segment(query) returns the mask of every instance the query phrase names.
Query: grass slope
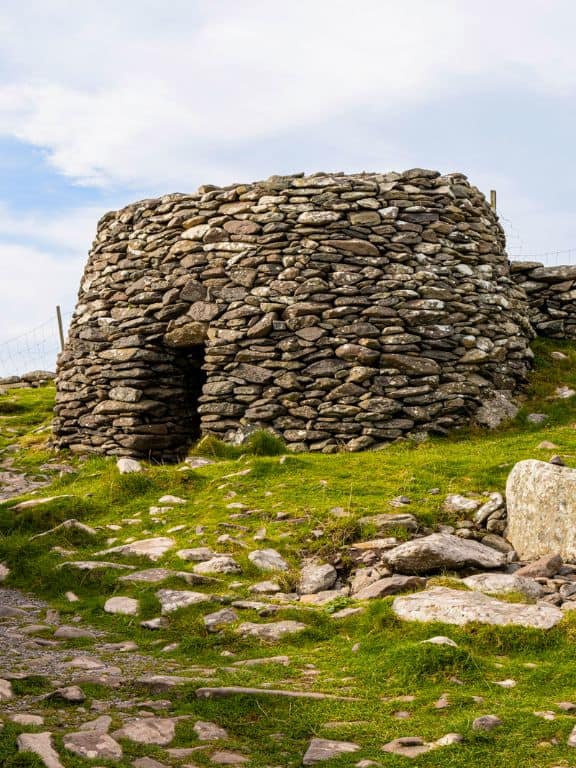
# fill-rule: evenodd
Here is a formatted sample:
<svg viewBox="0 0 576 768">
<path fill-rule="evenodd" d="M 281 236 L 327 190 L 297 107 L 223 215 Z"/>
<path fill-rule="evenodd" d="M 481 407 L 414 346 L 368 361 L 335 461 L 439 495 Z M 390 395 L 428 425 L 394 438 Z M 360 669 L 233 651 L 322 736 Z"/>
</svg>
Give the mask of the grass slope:
<svg viewBox="0 0 576 768">
<path fill-rule="evenodd" d="M 154 633 L 139 627 L 139 620 L 160 615 L 155 586 L 122 585 L 113 571 L 79 574 L 59 567 L 63 558 L 52 546 L 74 550 L 74 559 L 89 559 L 113 537 L 119 545 L 129 537 L 174 536 L 180 547 L 207 546 L 233 555 L 243 567 L 243 575 L 223 577 L 217 587 L 190 587 L 228 600 L 250 597 L 249 585 L 275 575 L 259 573 L 246 556 L 250 550 L 271 546 L 282 553 L 293 569 L 279 576 L 285 591 L 294 586 L 302 557 L 311 553 L 332 560 L 343 546 L 374 534 L 357 522 L 363 515 L 394 511 L 389 501 L 405 494 L 422 526 L 451 521 L 440 509 L 445 494 L 502 490 L 512 464 L 525 458 L 549 459 L 553 451 L 537 448 L 542 439 L 554 442 L 567 464 L 576 465 L 576 399 L 554 400 L 555 389 L 562 384 L 576 388 L 576 348 L 569 343 L 536 342 L 536 366 L 524 407 L 513 424 L 494 432 L 473 430 L 419 444 L 401 443 L 377 452 L 364 454 L 260 456 L 230 452 L 208 442 L 216 463 L 193 471 L 179 471 L 180 467 L 148 466 L 140 475 L 119 475 L 113 459 L 67 457 L 74 471 L 55 478 L 49 489 L 29 496 L 67 495 L 62 499 L 17 514 L 10 509 L 14 501 L 0 505 L 0 558 L 12 571 L 8 584 L 46 597 L 66 619 L 76 616 L 108 632 L 109 640 L 134 639 L 149 656 L 173 660 L 177 667 L 201 678 L 198 668 L 209 668 L 211 684 L 265 686 L 334 693 L 357 698 L 352 702 L 241 698 L 212 701 L 197 700 L 192 685 L 171 693 L 175 713 L 217 722 L 228 729 L 232 738 L 225 746 L 246 753 L 254 766 L 299 766 L 311 736 L 355 741 L 362 750 L 329 762 L 331 766 L 351 766 L 367 758 L 392 767 L 406 765 L 408 759 L 383 753 L 381 745 L 398 736 L 417 735 L 433 740 L 453 731 L 465 735 L 464 743 L 430 752 L 416 760 L 423 768 L 570 766 L 576 757 L 565 741 L 576 722 L 576 716 L 560 710 L 556 703 L 576 698 L 575 620 L 569 616 L 550 632 L 469 625 L 465 628 L 402 623 L 393 616 L 389 600 L 372 601 L 362 614 L 343 620 L 332 619 L 331 611 L 350 602 L 346 598 L 319 610 L 289 605 L 271 619 L 297 619 L 307 624 L 307 631 L 272 645 L 237 638 L 232 629 L 209 635 L 201 616 L 222 606 L 197 606 L 172 613 L 168 627 Z M 64 461 L 45 446 L 54 390 L 49 387 L 37 390 L 18 390 L 0 399 L 0 451 L 14 459 L 14 465 L 33 475 L 45 473 L 47 463 Z M 137 618 L 106 615 L 103 602 L 114 594 L 138 597 L 142 614 Z M 72 517 L 99 529 L 97 539 L 67 531 L 31 541 L 30 536 Z M 232 669 L 233 661 L 284 654 L 291 658 L 290 666 L 268 665 Z M 14 754 L 15 725 L 0 732 L 0 752 L 15 766 L 28 764 Z M 503 726 L 489 733 L 471 731 L 473 718 L 490 713 L 503 718 Z M 126 744 L 124 766 L 144 753 L 166 762 L 163 750 Z M 191 720 L 180 722 L 174 746 L 198 745 Z M 164 493 L 189 500 L 165 512 L 149 514 Z M 459 647 L 420 645 L 420 641 L 438 634 L 450 636 Z M 181 570 L 192 567 L 169 552 L 159 564 Z M 548 423 L 536 427 L 525 420 L 530 412 L 547 413 Z M 265 621 L 254 611 L 241 611 L 241 621 Z M 209 765 L 209 751 L 194 754 L 196 765 Z M 115 559 L 149 568 L 150 562 L 136 558 Z M 77 758 L 64 758 L 70 768 L 90 764 Z M 70 589 L 82 599 L 72 605 L 63 596 Z M 253 512 L 237 519 L 241 509 L 228 507 L 239 502 Z M 517 687 L 504 689 L 496 682 L 513 677 Z M 341 506 L 351 514 L 338 519 L 329 511 Z M 257 544 L 252 537 L 265 527 L 266 541 Z M 533 713 L 549 710 L 556 714 L 552 721 Z M 446 693 L 449 705 L 439 709 L 434 704 Z M 555 349 L 569 355 L 566 360 L 552 359 Z M 186 589 L 180 580 L 160 586 Z M 168 654 L 160 649 L 177 642 L 179 646 Z M 108 690 L 97 690 L 94 697 L 113 696 Z"/>
</svg>

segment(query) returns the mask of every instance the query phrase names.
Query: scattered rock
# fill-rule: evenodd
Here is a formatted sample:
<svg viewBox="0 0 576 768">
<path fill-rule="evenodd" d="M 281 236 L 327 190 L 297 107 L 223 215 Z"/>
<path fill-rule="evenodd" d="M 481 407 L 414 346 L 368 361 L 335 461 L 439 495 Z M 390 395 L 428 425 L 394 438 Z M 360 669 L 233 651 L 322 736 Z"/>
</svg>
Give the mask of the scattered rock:
<svg viewBox="0 0 576 768">
<path fill-rule="evenodd" d="M 121 746 L 109 735 L 95 731 L 81 731 L 64 735 L 63 740 L 64 747 L 69 751 L 82 757 L 90 759 L 115 760 L 120 760 L 123 754 Z"/>
<path fill-rule="evenodd" d="M 104 611 L 111 614 L 132 615 L 130 616 L 137 615 L 139 611 L 139 601 L 130 597 L 116 596 L 108 599 L 104 605 Z"/>
<path fill-rule="evenodd" d="M 133 742 L 143 744 L 153 744 L 161 746 L 166 746 L 171 743 L 175 736 L 175 720 L 170 718 L 147 717 L 149 718 L 135 718 L 125 723 L 123 727 L 112 734 L 115 739 L 127 739 Z"/>
<path fill-rule="evenodd" d="M 138 556 L 147 558 L 152 561 L 157 561 L 170 549 L 175 545 L 174 539 L 167 537 L 157 537 L 128 543 L 105 550 L 96 553 L 96 556 L 103 556 L 111 554 L 118 554 L 126 556 Z"/>
<path fill-rule="evenodd" d="M 443 508 L 445 512 L 458 514 L 461 513 L 471 513 L 476 511 L 481 506 L 481 502 L 476 499 L 471 499 L 458 494 L 451 494 L 446 497 L 443 503 Z"/>
<path fill-rule="evenodd" d="M 387 597 L 387 596 L 410 590 L 424 588 L 427 582 L 425 578 L 414 576 L 408 576 L 396 575 L 383 578 L 357 591 L 354 595 L 356 599 L 361 600 Z"/>
<path fill-rule="evenodd" d="M 544 556 L 533 562 L 523 566 L 515 571 L 515 576 L 519 577 L 534 578 L 552 578 L 560 571 L 563 566 L 563 560 L 559 554 L 552 554 Z"/>
<path fill-rule="evenodd" d="M 415 574 L 432 572 L 445 569 L 461 569 L 471 567 L 486 569 L 503 567 L 506 563 L 506 558 L 504 554 L 473 540 L 465 540 L 454 535 L 437 533 L 407 542 L 387 552 L 384 557 L 386 564 L 395 571 L 402 573 Z"/>
<path fill-rule="evenodd" d="M 535 460 L 526 460 L 516 464 L 508 477 L 506 491 L 508 514 L 507 537 L 522 560 L 537 558 L 556 552 L 566 559 L 576 559 L 576 470 Z"/>
<path fill-rule="evenodd" d="M 198 563 L 193 569 L 195 573 L 204 574 L 234 574 L 241 573 L 241 568 L 232 556 L 225 555 L 220 555 L 203 562 Z"/>
<path fill-rule="evenodd" d="M 289 565 L 279 553 L 273 549 L 264 549 L 262 550 L 256 550 L 249 553 L 248 558 L 259 570 L 266 571 L 285 571 L 289 569 Z"/>
<path fill-rule="evenodd" d="M 495 573 L 480 573 L 462 579 L 463 583 L 471 590 L 492 594 L 502 594 L 519 593 L 530 599 L 539 599 L 543 594 L 543 588 L 538 582 L 532 579 L 515 574 Z"/>
<path fill-rule="evenodd" d="M 299 593 L 303 595 L 313 594 L 331 589 L 335 584 L 337 577 L 337 573 L 334 567 L 329 564 L 324 564 L 320 565 L 308 565 L 302 568 L 300 578 L 298 589 Z"/>
<path fill-rule="evenodd" d="M 343 754 L 352 753 L 361 749 L 357 744 L 351 742 L 339 741 L 329 739 L 313 738 L 303 758 L 303 765 L 313 765 L 319 762 L 332 759 Z"/>
<path fill-rule="evenodd" d="M 238 620 L 238 616 L 235 611 L 229 608 L 226 608 L 221 610 L 204 616 L 203 621 L 205 626 L 209 632 L 217 632 L 224 627 L 234 623 Z"/>
<path fill-rule="evenodd" d="M 471 592 L 440 587 L 434 587 L 425 591 L 399 597 L 393 601 L 393 611 L 402 619 L 414 621 L 437 621 L 449 624 L 464 625 L 470 622 L 498 625 L 512 625 L 548 629 L 556 625 L 563 617 L 562 611 L 552 605 L 541 603 L 533 605 L 506 603 L 479 592 Z"/>
<path fill-rule="evenodd" d="M 290 620 L 274 622 L 264 624 L 258 624 L 250 622 L 245 622 L 238 627 L 237 633 L 243 637 L 254 637 L 261 640 L 273 642 L 277 641 L 287 634 L 292 634 L 307 629 L 307 625 L 301 622 Z"/>
<path fill-rule="evenodd" d="M 142 466 L 139 461 L 129 458 L 124 457 L 117 460 L 117 466 L 118 470 L 121 474 L 138 473 L 142 472 Z"/>
<path fill-rule="evenodd" d="M 453 647 L 458 647 L 458 645 L 451 639 L 445 636 L 435 636 L 420 642 L 423 644 L 427 643 L 437 645 L 447 645 Z"/>
<path fill-rule="evenodd" d="M 42 733 L 23 733 L 18 736 L 17 741 L 19 752 L 31 752 L 37 755 L 42 761 L 47 768 L 64 768 L 53 746 L 52 739 L 52 734 L 48 732 Z"/>
<path fill-rule="evenodd" d="M 228 734 L 225 729 L 212 722 L 201 721 L 197 721 L 193 728 L 197 736 L 200 741 L 207 741 L 224 740 L 228 738 Z"/>
<path fill-rule="evenodd" d="M 472 729 L 478 731 L 490 731 L 499 726 L 502 725 L 502 720 L 498 717 L 494 715 L 485 715 L 477 718 L 473 721 L 472 725 Z"/>
<path fill-rule="evenodd" d="M 418 529 L 418 522 L 414 515 L 407 513 L 384 513 L 376 515 L 361 517 L 358 522 L 362 525 L 374 526 L 380 534 L 382 532 L 392 531 L 399 528 L 414 532 Z"/>
<path fill-rule="evenodd" d="M 189 606 L 211 601 L 211 596 L 206 594 L 187 590 L 176 590 L 164 589 L 156 591 L 156 596 L 160 602 L 162 614 L 170 613 Z"/>
</svg>

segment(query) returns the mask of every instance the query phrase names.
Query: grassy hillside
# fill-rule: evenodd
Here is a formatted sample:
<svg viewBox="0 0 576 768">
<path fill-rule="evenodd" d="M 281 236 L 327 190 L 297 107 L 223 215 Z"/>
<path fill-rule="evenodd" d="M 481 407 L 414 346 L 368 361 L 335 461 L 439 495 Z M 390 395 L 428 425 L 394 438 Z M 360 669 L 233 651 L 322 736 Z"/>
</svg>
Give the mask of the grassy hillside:
<svg viewBox="0 0 576 768">
<path fill-rule="evenodd" d="M 0 461 L 10 459 L 18 471 L 55 478 L 48 488 L 18 499 L 61 496 L 47 504 L 14 512 L 15 500 L 0 504 L 0 560 L 12 570 L 6 583 L 47 599 L 68 623 L 75 618 L 106 631 L 109 641 L 134 639 L 140 651 L 183 674 L 218 685 L 270 687 L 342 695 L 354 701 L 288 699 L 247 696 L 201 701 L 193 693 L 203 681 L 156 695 L 173 699 L 173 713 L 218 723 L 230 732 L 226 748 L 246 754 L 254 766 L 299 766 L 312 736 L 353 741 L 362 749 L 324 764 L 349 767 L 364 759 L 394 767 L 406 765 L 407 758 L 383 753 L 381 745 L 400 736 L 418 735 L 432 741 L 452 731 L 464 735 L 463 743 L 440 748 L 416 759 L 419 767 L 571 766 L 576 760 L 575 751 L 565 745 L 576 718 L 556 705 L 576 697 L 575 620 L 570 614 L 550 632 L 469 625 L 465 628 L 400 622 L 392 613 L 389 599 L 360 604 L 344 597 L 319 608 L 287 603 L 269 618 L 252 609 L 237 610 L 240 622 L 303 621 L 307 629 L 273 644 L 237 637 L 234 624 L 219 633 L 207 633 L 202 616 L 240 598 L 273 602 L 250 593 L 253 583 L 276 578 L 285 593 L 294 589 L 303 557 L 314 555 L 347 569 L 347 544 L 374 536 L 374 531 L 358 522 L 362 516 L 397 511 L 389 502 L 401 495 L 411 500 L 402 510 L 416 515 L 422 528 L 453 522 L 440 508 L 447 493 L 481 494 L 502 489 L 513 463 L 526 458 L 548 459 L 556 452 L 570 465 L 576 465 L 576 398 L 558 399 L 554 391 L 560 386 L 576 387 L 576 346 L 540 341 L 535 345 L 536 363 L 525 405 L 513 424 L 494 432 L 475 430 L 417 444 L 406 442 L 364 454 L 263 456 L 232 451 L 208 440 L 202 449 L 215 463 L 196 470 L 178 466 L 145 466 L 143 474 L 119 475 L 114 460 L 53 455 L 47 445 L 53 389 L 18 390 L 0 398 Z M 211 593 L 216 602 L 182 609 L 170 615 L 166 626 L 154 632 L 140 627 L 140 621 L 159 616 L 158 586 L 121 583 L 115 570 L 82 572 L 60 567 L 64 560 L 88 560 L 105 547 L 152 536 L 170 536 L 178 543 L 156 565 L 184 572 L 194 565 L 175 556 L 178 549 L 205 546 L 233 556 L 243 569 L 241 574 L 220 575 L 216 584 L 190 587 L 173 578 L 159 587 Z M 128 766 L 136 756 L 149 755 L 168 765 L 211 765 L 209 748 L 181 763 L 171 761 L 162 748 L 126 744 L 124 761 L 98 764 Z M 250 550 L 273 547 L 287 559 L 291 570 L 278 574 L 262 574 L 247 557 Z M 139 616 L 107 615 L 102 605 L 115 594 L 139 599 Z M 34 540 L 30 538 L 72 517 L 96 529 L 95 536 L 67 529 Z M 498 714 L 504 725 L 488 733 L 471 730 L 472 720 L 483 714 Z M 236 661 L 282 655 L 289 657 L 289 665 L 232 666 Z M 199 743 L 187 719 L 179 722 L 174 747 Z M 14 760 L 16 726 L 10 725 L 0 735 L 0 751 Z M 112 700 L 134 693 L 128 679 L 122 693 L 99 687 L 92 697 Z M 107 560 L 151 568 L 145 559 L 107 554 Z M 434 635 L 448 635 L 458 647 L 419 644 Z M 342 619 L 333 618 L 334 611 L 347 606 L 362 606 L 361 613 Z M 56 733 L 64 727 L 56 711 L 47 710 L 47 727 Z M 525 419 L 530 412 L 546 413 L 547 423 L 535 426 Z M 158 500 L 167 493 L 186 499 L 186 504 L 163 505 Z M 67 767 L 90 764 L 61 754 Z M 537 448 L 544 439 L 559 446 L 555 450 Z M 502 688 L 497 682 L 513 678 L 516 687 Z M 71 604 L 64 596 L 71 590 L 81 599 Z M 565 352 L 567 360 L 554 359 L 553 351 Z M 71 652 L 90 643 L 75 641 Z"/>
</svg>

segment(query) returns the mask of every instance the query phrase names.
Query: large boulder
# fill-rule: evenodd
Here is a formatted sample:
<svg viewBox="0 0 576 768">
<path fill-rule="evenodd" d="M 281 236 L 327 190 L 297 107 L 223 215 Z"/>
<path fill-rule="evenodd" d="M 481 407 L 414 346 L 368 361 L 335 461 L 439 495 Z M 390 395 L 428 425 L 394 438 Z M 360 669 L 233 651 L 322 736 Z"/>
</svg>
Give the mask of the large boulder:
<svg viewBox="0 0 576 768">
<path fill-rule="evenodd" d="M 506 564 L 506 555 L 475 541 L 463 539 L 450 534 L 438 533 L 409 541 L 387 552 L 384 557 L 386 564 L 396 572 L 408 574 L 428 573 L 445 569 L 453 569 L 458 570 L 468 568 L 490 569 L 502 567 Z"/>
<path fill-rule="evenodd" d="M 551 553 L 556 553 L 569 560 L 576 558 L 576 470 L 536 460 L 525 460 L 516 464 L 509 475 L 506 488 L 508 519 L 507 538 L 514 547 L 521 560 L 535 559 Z"/>
<path fill-rule="evenodd" d="M 563 614 L 561 610 L 547 603 L 528 604 L 504 602 L 482 593 L 441 587 L 436 587 L 424 591 L 398 597 L 393 602 L 393 610 L 401 619 L 424 622 L 436 621 L 456 625 L 463 625 L 473 622 L 495 625 L 513 625 L 543 629 L 549 629 L 562 620 Z"/>
</svg>

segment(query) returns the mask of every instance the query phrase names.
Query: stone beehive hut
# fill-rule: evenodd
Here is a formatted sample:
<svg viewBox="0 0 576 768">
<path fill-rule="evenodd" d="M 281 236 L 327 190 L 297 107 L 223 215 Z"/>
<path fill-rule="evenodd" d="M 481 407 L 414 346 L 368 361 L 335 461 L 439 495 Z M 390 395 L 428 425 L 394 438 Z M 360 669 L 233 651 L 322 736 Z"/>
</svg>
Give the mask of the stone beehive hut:
<svg viewBox="0 0 576 768">
<path fill-rule="evenodd" d="M 66 348 L 59 360 L 55 430 L 57 445 L 75 450 L 176 459 L 200 433 L 227 438 L 253 427 L 265 427 L 282 436 L 291 449 L 329 452 L 370 448 L 410 433 L 445 430 L 466 423 L 493 391 L 514 391 L 522 384 L 531 358 L 525 293 L 511 281 L 502 229 L 482 194 L 461 175 L 415 169 L 404 173 L 273 177 L 267 181 L 219 188 L 208 185 L 189 195 L 176 194 L 140 202 L 102 218 L 84 275 Z"/>
</svg>

